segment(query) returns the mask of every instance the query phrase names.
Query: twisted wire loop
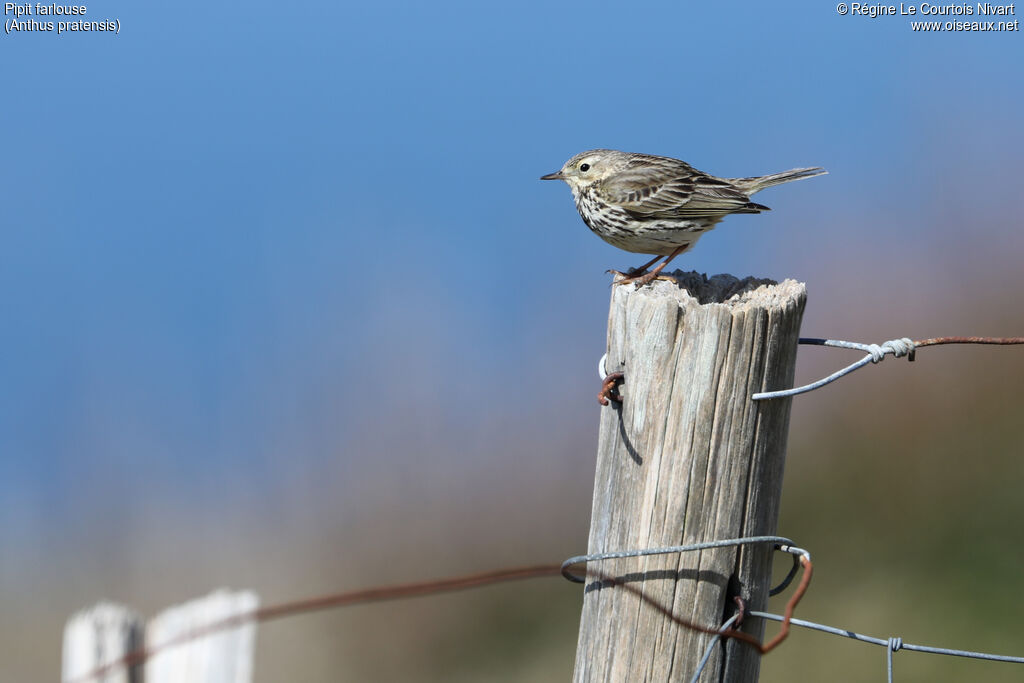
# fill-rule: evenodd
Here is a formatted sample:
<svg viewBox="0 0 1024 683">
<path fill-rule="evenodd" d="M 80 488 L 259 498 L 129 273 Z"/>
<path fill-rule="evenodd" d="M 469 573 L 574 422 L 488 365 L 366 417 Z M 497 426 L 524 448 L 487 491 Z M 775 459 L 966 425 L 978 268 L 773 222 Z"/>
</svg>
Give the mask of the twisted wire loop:
<svg viewBox="0 0 1024 683">
<path fill-rule="evenodd" d="M 802 386 L 790 389 L 756 393 L 750 397 L 753 401 L 787 397 L 809 392 L 829 384 L 854 371 L 870 363 L 876 364 L 883 360 L 886 355 L 891 354 L 897 358 L 907 356 L 909 360 L 914 360 L 915 342 L 908 338 L 895 339 L 878 344 L 865 344 L 847 341 L 812 338 L 800 338 L 799 344 L 817 345 L 858 350 L 863 351 L 868 355 L 858 361 L 818 381 Z"/>
<path fill-rule="evenodd" d="M 889 637 L 887 645 L 887 665 L 888 683 L 893 683 L 893 653 L 903 648 L 903 642 L 901 637 Z"/>
<path fill-rule="evenodd" d="M 864 351 L 867 355 L 858 361 L 828 376 L 810 384 L 790 389 L 756 393 L 750 397 L 754 401 L 794 396 L 812 391 L 828 384 L 870 363 L 878 364 L 886 355 L 891 354 L 896 358 L 907 357 L 909 361 L 914 361 L 916 349 L 928 346 L 955 344 L 1013 345 L 1024 344 L 1024 337 L 979 337 L 952 336 L 923 339 L 914 341 L 906 337 L 887 341 L 881 344 L 863 344 L 854 342 L 816 338 L 799 338 L 799 344 L 826 346 Z"/>
</svg>

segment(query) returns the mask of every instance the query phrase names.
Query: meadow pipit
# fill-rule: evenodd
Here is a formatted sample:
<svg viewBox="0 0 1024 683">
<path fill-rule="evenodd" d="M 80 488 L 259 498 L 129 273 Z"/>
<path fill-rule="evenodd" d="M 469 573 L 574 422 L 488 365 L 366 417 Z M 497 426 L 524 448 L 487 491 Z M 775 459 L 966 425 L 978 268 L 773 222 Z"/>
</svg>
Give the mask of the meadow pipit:
<svg viewBox="0 0 1024 683">
<path fill-rule="evenodd" d="M 610 244 L 630 252 L 657 255 L 651 261 L 631 271 L 616 284 L 635 282 L 640 286 L 654 280 L 672 259 L 693 247 L 703 233 L 709 231 L 729 213 L 761 213 L 769 208 L 749 200 L 750 196 L 767 187 L 826 173 L 822 168 L 802 168 L 764 176 L 739 178 L 719 178 L 699 171 L 683 161 L 673 158 L 601 149 L 581 153 L 573 157 L 557 172 L 542 176 L 542 180 L 564 180 L 571 188 L 579 214 L 590 229 Z M 650 272 L 646 270 L 663 257 L 668 257 Z"/>
</svg>

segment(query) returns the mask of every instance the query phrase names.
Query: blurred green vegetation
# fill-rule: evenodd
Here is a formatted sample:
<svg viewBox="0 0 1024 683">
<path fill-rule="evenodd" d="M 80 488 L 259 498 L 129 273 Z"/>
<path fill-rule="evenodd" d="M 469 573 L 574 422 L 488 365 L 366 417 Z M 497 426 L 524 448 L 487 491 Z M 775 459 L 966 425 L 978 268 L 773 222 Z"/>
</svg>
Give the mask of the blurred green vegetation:
<svg viewBox="0 0 1024 683">
<path fill-rule="evenodd" d="M 1022 655 L 1015 599 L 1024 584 L 1024 520 L 1023 348 L 964 347 L 921 350 L 915 363 L 890 359 L 794 402 L 779 532 L 812 551 L 816 574 L 797 616 L 878 637 L 899 636 L 911 643 Z M 103 533 L 83 519 L 83 538 L 60 543 L 8 596 L 0 641 L 13 680 L 31 680 L 39 670 L 56 673 L 61 624 L 77 607 L 106 598 L 130 604 L 146 615 L 222 585 L 257 589 L 266 604 L 327 592 L 538 562 L 555 562 L 585 549 L 591 490 L 596 409 L 586 403 L 579 416 L 567 407 L 557 416 L 576 425 L 553 456 L 530 460 L 518 456 L 540 446 L 516 439 L 494 446 L 507 468 L 474 483 L 451 474 L 433 483 L 421 480 L 387 494 L 395 478 L 386 475 L 352 506 L 328 493 L 336 474 L 305 484 L 299 517 L 282 516 L 283 501 L 213 518 L 191 517 L 175 507 L 158 525 L 142 517 Z M 256 681 L 566 681 L 571 675 L 581 597 L 579 586 L 551 578 L 438 596 L 291 617 L 260 626 L 257 651 Z M 885 673 L 885 649 L 795 628 L 787 642 L 763 661 L 764 683 L 798 680 L 881 681 Z M 898 681 L 1022 680 L 1024 667 L 900 651 L 894 658 Z M 802 350 L 798 380 L 815 377 L 849 360 L 849 354 Z M 522 416 L 517 435 L 542 422 L 539 413 Z M 942 326 L 953 332 L 972 331 L 968 320 Z M 580 385 L 579 404 L 589 401 L 592 387 Z M 536 434 L 543 443 L 550 426 Z"/>
<path fill-rule="evenodd" d="M 862 381 L 862 389 L 792 434 L 780 529 L 814 552 L 816 571 L 814 582 L 798 613 L 804 618 L 880 637 L 898 636 L 917 644 L 1021 656 L 1015 604 L 1024 576 L 1021 521 L 1024 517 L 1024 442 L 1020 380 L 1024 373 L 1020 349 L 971 348 L 922 350 L 915 364 L 898 370 L 890 363 Z M 885 649 L 807 632 L 796 632 L 792 641 L 765 660 L 763 681 L 841 679 L 848 681 L 879 681 L 885 674 Z M 1019 665 L 983 662 L 903 651 L 895 654 L 894 669 L 898 681 L 1022 680 L 1024 671 Z"/>
<path fill-rule="evenodd" d="M 812 587 L 797 612 L 803 618 L 884 638 L 893 635 L 918 644 L 1021 655 L 1014 600 L 1024 580 L 1021 520 L 1024 516 L 1024 437 L 1021 432 L 1021 400 L 1017 393 L 1024 366 L 1021 349 L 923 349 L 914 364 L 891 360 L 795 404 L 779 530 L 813 552 L 816 570 Z M 268 626 L 261 633 L 260 681 L 281 680 L 307 657 L 324 661 L 322 674 L 309 680 L 328 680 L 330 671 L 349 681 L 567 681 L 571 675 L 581 594 L 579 587 L 556 580 L 536 580 L 510 586 L 313 617 Z M 885 674 L 885 649 L 795 628 L 787 642 L 763 661 L 762 682 L 801 680 L 881 681 Z M 1017 681 L 1024 677 L 1024 667 L 901 651 L 894 656 L 898 681 Z M 840 365 L 842 354 L 824 354 L 818 361 L 824 366 Z M 584 541 L 565 538 L 564 554 Z M 313 640 L 299 645 L 296 633 L 308 633 Z M 773 599 L 772 609 L 781 613 L 784 597 Z"/>
</svg>

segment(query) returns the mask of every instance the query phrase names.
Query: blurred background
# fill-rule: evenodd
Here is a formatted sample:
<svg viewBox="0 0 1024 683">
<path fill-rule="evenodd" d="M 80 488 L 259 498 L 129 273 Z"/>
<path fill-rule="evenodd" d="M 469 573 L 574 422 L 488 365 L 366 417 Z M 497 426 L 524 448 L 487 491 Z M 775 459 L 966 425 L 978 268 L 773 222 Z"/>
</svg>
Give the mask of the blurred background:
<svg viewBox="0 0 1024 683">
<path fill-rule="evenodd" d="M 604 147 L 676 156 L 718 176 L 745 176 L 821 164 L 831 175 L 759 194 L 772 213 L 729 218 L 675 267 L 805 281 L 810 292 L 803 334 L 870 342 L 905 336 L 1024 334 L 1021 208 L 1024 91 L 1019 87 L 1024 44 L 1019 33 L 913 33 L 906 18 L 838 16 L 833 5 L 811 2 L 730 5 L 666 3 L 348 3 L 168 5 L 112 1 L 88 5 L 88 19 L 120 19 L 121 33 L 5 34 L 0 179 L 0 680 L 56 680 L 63 622 L 76 610 L 106 598 L 150 614 L 223 585 L 256 590 L 266 603 L 363 586 L 562 559 L 586 550 L 598 418 L 596 362 L 603 352 L 611 268 L 629 268 L 644 260 L 600 242 L 581 223 L 565 185 L 537 181 L 580 150 Z M 914 364 L 891 360 L 794 402 L 780 532 L 813 551 L 817 573 L 799 616 L 875 635 L 940 646 L 1022 655 L 1017 600 L 1022 584 L 1024 349 L 943 346 L 922 351 Z M 275 621 L 258 630 L 257 681 L 565 681 L 572 669 L 581 594 L 579 587 L 553 579 Z M 884 680 L 884 650 L 803 631 L 764 661 L 762 680 Z M 899 681 L 1021 680 L 1021 667 L 902 653 L 896 659 Z M 851 352 L 804 347 L 797 381 L 809 381 L 859 357 Z"/>
</svg>

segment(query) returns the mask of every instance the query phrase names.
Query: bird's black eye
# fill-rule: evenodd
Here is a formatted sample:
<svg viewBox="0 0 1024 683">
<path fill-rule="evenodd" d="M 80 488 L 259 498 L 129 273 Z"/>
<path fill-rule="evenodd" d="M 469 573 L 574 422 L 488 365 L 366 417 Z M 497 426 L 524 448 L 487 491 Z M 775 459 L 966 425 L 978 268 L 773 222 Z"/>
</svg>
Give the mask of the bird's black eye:
<svg viewBox="0 0 1024 683">
<path fill-rule="evenodd" d="M 591 166 L 587 163 L 584 163 L 579 166 L 579 170 L 582 172 L 585 172 L 589 170 Z"/>
</svg>

